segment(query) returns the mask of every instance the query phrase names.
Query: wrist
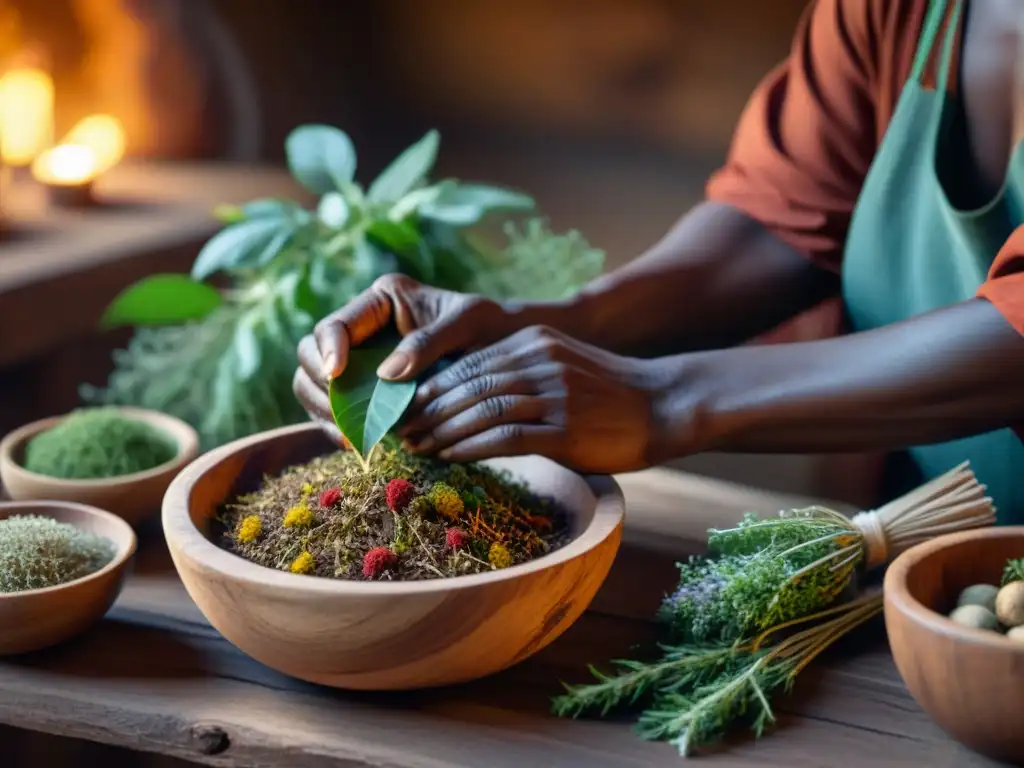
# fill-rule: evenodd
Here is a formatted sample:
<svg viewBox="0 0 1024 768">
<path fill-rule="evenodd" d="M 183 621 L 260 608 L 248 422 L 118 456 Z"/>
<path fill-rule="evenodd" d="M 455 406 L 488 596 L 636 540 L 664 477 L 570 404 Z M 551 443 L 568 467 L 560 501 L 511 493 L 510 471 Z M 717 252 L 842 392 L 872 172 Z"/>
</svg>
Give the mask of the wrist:
<svg viewBox="0 0 1024 768">
<path fill-rule="evenodd" d="M 668 357 L 635 361 L 639 370 L 638 385 L 648 393 L 650 400 L 650 436 L 646 459 L 650 465 L 657 465 L 692 454 L 714 449 L 721 438 L 723 422 L 715 395 L 713 362 L 706 353 L 693 353 Z"/>
<path fill-rule="evenodd" d="M 569 298 L 550 301 L 525 302 L 509 301 L 500 303 L 509 335 L 530 326 L 545 326 L 559 331 L 580 341 L 589 342 L 591 338 L 590 329 L 591 308 L 592 303 L 588 296 L 581 292 Z"/>
</svg>

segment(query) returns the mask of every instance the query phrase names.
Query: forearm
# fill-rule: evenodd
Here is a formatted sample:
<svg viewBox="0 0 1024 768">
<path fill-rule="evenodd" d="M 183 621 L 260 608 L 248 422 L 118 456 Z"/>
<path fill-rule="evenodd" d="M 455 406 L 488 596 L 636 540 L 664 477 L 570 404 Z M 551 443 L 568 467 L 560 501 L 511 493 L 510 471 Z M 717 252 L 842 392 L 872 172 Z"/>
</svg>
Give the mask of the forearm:
<svg viewBox="0 0 1024 768">
<path fill-rule="evenodd" d="M 667 363 L 672 372 L 660 404 L 665 425 L 662 454 L 677 455 L 697 450 L 803 453 L 889 449 L 944 441 L 1024 422 L 1024 340 L 987 301 L 976 299 L 887 327 L 830 340 L 743 348 L 680 356 Z"/>
<path fill-rule="evenodd" d="M 578 339 L 609 350 L 638 357 L 731 346 L 770 329 L 837 292 L 839 279 L 809 262 L 748 217 L 733 208 L 715 203 L 702 203 L 681 220 L 668 235 L 638 259 L 592 282 L 573 301 L 544 305 L 524 305 L 515 310 L 527 325 L 550 325 Z"/>
</svg>

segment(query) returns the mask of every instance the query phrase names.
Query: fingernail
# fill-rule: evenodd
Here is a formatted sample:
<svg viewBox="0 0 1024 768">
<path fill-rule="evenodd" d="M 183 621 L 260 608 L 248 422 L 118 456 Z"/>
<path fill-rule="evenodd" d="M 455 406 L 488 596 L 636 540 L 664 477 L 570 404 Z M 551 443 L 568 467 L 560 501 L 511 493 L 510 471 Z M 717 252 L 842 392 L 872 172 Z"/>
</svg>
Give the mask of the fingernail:
<svg viewBox="0 0 1024 768">
<path fill-rule="evenodd" d="M 415 444 L 415 448 L 416 452 L 424 453 L 429 452 L 436 446 L 436 440 L 429 436 L 427 436 Z"/>
<path fill-rule="evenodd" d="M 337 357 L 332 353 L 328 353 L 323 359 L 321 373 L 325 381 L 329 381 L 333 378 L 337 363 Z"/>
<path fill-rule="evenodd" d="M 397 352 L 389 356 L 377 369 L 377 373 L 380 378 L 391 379 L 398 377 L 409 367 L 410 363 L 409 357 L 405 353 Z"/>
</svg>

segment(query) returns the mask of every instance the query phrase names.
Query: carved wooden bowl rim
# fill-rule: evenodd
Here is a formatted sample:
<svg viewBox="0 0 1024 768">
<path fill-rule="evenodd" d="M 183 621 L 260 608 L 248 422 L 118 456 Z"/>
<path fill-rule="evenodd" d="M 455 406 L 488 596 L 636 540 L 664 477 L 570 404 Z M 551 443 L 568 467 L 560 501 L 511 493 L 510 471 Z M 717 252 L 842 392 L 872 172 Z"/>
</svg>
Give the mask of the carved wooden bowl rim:
<svg viewBox="0 0 1024 768">
<path fill-rule="evenodd" d="M 917 545 L 900 554 L 889 566 L 885 575 L 883 588 L 887 610 L 893 610 L 932 633 L 976 646 L 984 646 L 1004 652 L 1018 653 L 1024 658 L 1024 643 L 1010 639 L 998 632 L 964 626 L 956 622 L 914 597 L 908 585 L 909 574 L 923 562 L 940 552 L 968 541 L 978 541 L 1017 538 L 1021 539 L 1024 550 L 1024 526 L 995 526 L 943 535 Z"/>
<path fill-rule="evenodd" d="M 184 467 L 197 456 L 199 449 L 199 437 L 197 431 L 189 424 L 178 418 L 156 410 L 126 406 L 111 406 L 127 417 L 145 422 L 158 429 L 177 445 L 177 451 L 173 458 L 147 470 L 103 478 L 64 479 L 32 472 L 24 467 L 20 455 L 28 441 L 35 436 L 56 426 L 66 419 L 70 414 L 64 414 L 33 421 L 10 432 L 0 440 L 0 464 L 6 473 L 33 480 L 37 485 L 48 485 L 56 489 L 71 490 L 78 488 L 97 489 L 113 489 L 149 480 Z"/>
<path fill-rule="evenodd" d="M 110 541 L 115 547 L 114 557 L 102 568 L 77 579 L 49 587 L 8 593 L 0 592 L 0 604 L 6 601 L 28 600 L 57 592 L 74 590 L 89 582 L 101 579 L 112 572 L 123 568 L 136 552 L 138 540 L 133 529 L 125 520 L 105 510 L 90 505 L 66 501 L 31 500 L 27 501 L 0 501 L 0 520 L 19 515 L 36 515 L 82 527 L 71 520 L 78 518 L 91 518 L 99 524 L 93 525 L 91 532 Z"/>
<path fill-rule="evenodd" d="M 195 565 L 226 580 L 249 582 L 277 590 L 338 596 L 406 595 L 448 592 L 514 579 L 557 567 L 591 550 L 613 535 L 621 527 L 625 511 L 624 495 L 616 482 L 611 476 L 579 475 L 549 460 L 531 456 L 497 461 L 502 464 L 508 461 L 547 471 L 567 473 L 583 480 L 595 498 L 594 515 L 585 528 L 563 547 L 533 560 L 506 568 L 485 573 L 414 581 L 360 581 L 296 574 L 259 565 L 225 549 L 209 539 L 196 525 L 192 516 L 191 495 L 197 483 L 212 469 L 261 445 L 307 433 L 311 439 L 323 433 L 315 422 L 279 428 L 237 440 L 203 454 L 184 469 L 170 485 L 164 497 L 162 512 L 163 528 L 173 556 L 177 558 L 176 550 Z"/>
</svg>

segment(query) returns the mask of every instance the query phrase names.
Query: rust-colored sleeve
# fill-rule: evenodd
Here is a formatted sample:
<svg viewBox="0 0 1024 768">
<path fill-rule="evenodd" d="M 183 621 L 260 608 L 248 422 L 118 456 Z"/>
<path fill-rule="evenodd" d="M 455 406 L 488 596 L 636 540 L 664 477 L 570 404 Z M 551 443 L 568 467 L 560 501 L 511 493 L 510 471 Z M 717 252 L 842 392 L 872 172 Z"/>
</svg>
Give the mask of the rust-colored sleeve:
<svg viewBox="0 0 1024 768">
<path fill-rule="evenodd" d="M 797 250 L 832 270 L 841 266 L 842 249 L 853 208 L 909 66 L 927 0 L 816 0 L 806 11 L 797 30 L 788 58 L 764 79 L 753 94 L 737 126 L 726 164 L 707 182 L 706 198 L 735 206 L 757 220 Z"/>
<path fill-rule="evenodd" d="M 1019 333 L 1024 334 L 1024 226 L 1018 226 L 1001 248 L 990 269 L 988 278 L 978 290 L 977 295 L 991 302 Z"/>
</svg>

